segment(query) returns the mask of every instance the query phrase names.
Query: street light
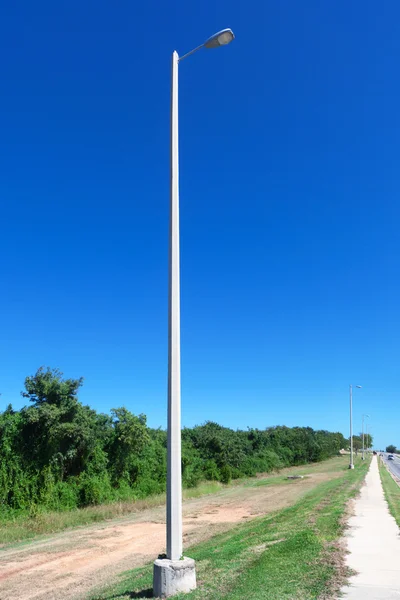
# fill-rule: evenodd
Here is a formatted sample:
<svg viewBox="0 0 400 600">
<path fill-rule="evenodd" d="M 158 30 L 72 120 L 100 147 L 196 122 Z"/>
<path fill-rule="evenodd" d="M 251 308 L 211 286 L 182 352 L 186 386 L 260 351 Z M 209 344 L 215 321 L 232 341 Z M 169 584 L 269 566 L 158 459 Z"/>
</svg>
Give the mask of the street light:
<svg viewBox="0 0 400 600">
<path fill-rule="evenodd" d="M 210 49 L 213 48 L 228 44 L 233 41 L 234 37 L 232 30 L 228 28 L 220 31 L 209 38 L 204 44 L 205 47 Z"/>
<path fill-rule="evenodd" d="M 192 559 L 182 559 L 182 488 L 181 465 L 181 402 L 180 369 L 180 277 L 179 220 L 179 181 L 178 132 L 178 70 L 179 62 L 204 47 L 209 49 L 227 45 L 235 38 L 231 29 L 224 29 L 211 36 L 202 44 L 181 57 L 174 51 L 172 55 L 171 106 L 171 126 L 170 201 L 170 239 L 169 262 L 169 304 L 168 411 L 167 477 L 167 558 L 154 561 L 153 593 L 157 597 L 166 597 L 182 592 L 187 592 L 196 587 L 195 565 Z"/>
<path fill-rule="evenodd" d="M 209 38 L 202 44 L 193 49 L 181 57 L 180 58 L 176 52 L 173 53 L 173 57 L 175 54 L 178 62 L 180 62 L 184 59 L 193 54 L 204 47 L 208 49 L 216 48 L 222 46 L 226 45 L 233 41 L 234 37 L 235 37 L 231 29 L 228 28 L 220 31 L 215 34 Z M 174 100 L 173 85 L 172 86 L 172 101 Z M 175 98 L 177 102 L 177 95 L 178 90 L 176 90 Z"/>
<path fill-rule="evenodd" d="M 352 393 L 352 385 L 351 383 L 349 387 L 350 391 L 350 460 L 349 469 L 354 469 L 353 452 L 353 420 Z M 357 385 L 356 388 L 360 388 L 363 386 Z"/>
<path fill-rule="evenodd" d="M 367 443 L 368 445 L 370 441 L 371 433 L 371 432 L 368 422 L 366 424 L 366 433 Z M 367 447 L 367 452 L 370 448 L 370 447 L 369 444 Z"/>
<path fill-rule="evenodd" d="M 369 415 L 367 414 L 363 414 L 362 417 L 362 445 L 363 443 L 362 452 L 362 460 L 365 460 L 365 452 L 364 433 L 364 417 L 369 418 Z"/>
</svg>

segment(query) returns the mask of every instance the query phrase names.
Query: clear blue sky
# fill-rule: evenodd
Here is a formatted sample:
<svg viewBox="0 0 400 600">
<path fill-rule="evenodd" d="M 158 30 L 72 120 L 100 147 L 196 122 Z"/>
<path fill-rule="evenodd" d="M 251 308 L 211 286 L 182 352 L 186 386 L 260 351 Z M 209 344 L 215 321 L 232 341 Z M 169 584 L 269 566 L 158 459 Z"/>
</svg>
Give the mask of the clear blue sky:
<svg viewBox="0 0 400 600">
<path fill-rule="evenodd" d="M 221 28 L 232 27 L 237 38 L 228 48 L 200 52 L 181 64 L 180 75 L 183 424 L 191 426 L 211 419 L 228 426 L 308 425 L 348 433 L 348 383 L 364 385 L 355 398 L 355 430 L 361 429 L 362 399 L 378 444 L 400 443 L 398 423 L 400 312 L 399 268 L 400 6 L 397 0 L 271 1 L 138 2 L 130 0 L 86 2 L 24 2 L 4 4 L 0 23 L 0 195 L 1 199 L 0 336 L 0 406 L 24 404 L 19 395 L 25 377 L 42 365 L 58 367 L 69 377 L 86 377 L 80 398 L 102 412 L 123 404 L 136 413 L 145 412 L 151 426 L 166 426 L 168 228 L 169 214 L 169 111 L 170 53 L 176 48 L 181 55 Z"/>
</svg>

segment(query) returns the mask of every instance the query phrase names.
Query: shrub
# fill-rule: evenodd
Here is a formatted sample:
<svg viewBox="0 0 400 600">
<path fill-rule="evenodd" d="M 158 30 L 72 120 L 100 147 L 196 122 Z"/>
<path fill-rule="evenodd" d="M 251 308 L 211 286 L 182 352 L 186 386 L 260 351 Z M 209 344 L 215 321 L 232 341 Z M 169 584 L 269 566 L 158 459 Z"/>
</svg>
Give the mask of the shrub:
<svg viewBox="0 0 400 600">
<path fill-rule="evenodd" d="M 225 484 L 231 483 L 230 482 L 232 478 L 232 470 L 230 466 L 228 465 L 223 465 L 220 470 L 220 481 Z"/>
</svg>

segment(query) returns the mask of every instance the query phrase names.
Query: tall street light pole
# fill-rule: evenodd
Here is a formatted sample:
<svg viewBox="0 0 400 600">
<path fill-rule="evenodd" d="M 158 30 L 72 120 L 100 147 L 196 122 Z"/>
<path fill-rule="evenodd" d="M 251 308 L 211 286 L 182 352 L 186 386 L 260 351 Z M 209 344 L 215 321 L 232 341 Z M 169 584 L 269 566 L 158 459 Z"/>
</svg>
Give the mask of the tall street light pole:
<svg viewBox="0 0 400 600">
<path fill-rule="evenodd" d="M 174 51 L 172 55 L 171 106 L 171 152 L 170 175 L 170 239 L 169 262 L 169 322 L 168 393 L 168 426 L 167 461 L 167 558 L 163 560 L 155 560 L 153 590 L 155 596 L 166 597 L 182 592 L 187 592 L 196 587 L 195 568 L 193 559 L 182 559 L 182 487 L 181 464 L 181 392 L 180 369 L 180 259 L 179 236 L 179 190 L 178 125 L 178 68 L 181 61 L 202 48 L 215 48 L 229 44 L 235 38 L 231 29 L 225 29 L 213 35 L 202 44 L 181 57 Z"/>
<path fill-rule="evenodd" d="M 363 443 L 362 452 L 362 460 L 365 460 L 365 448 L 364 431 L 364 421 L 365 417 L 369 418 L 369 415 L 367 414 L 363 414 L 362 417 L 362 445 Z"/>
<path fill-rule="evenodd" d="M 350 460 L 349 469 L 354 469 L 353 450 L 353 411 L 352 390 L 352 385 L 351 383 L 349 387 L 350 397 Z M 361 388 L 362 386 L 357 385 L 356 388 Z"/>
<path fill-rule="evenodd" d="M 368 425 L 368 421 L 366 424 L 366 431 L 367 447 L 367 451 L 369 450 L 370 446 L 369 441 L 370 443 L 370 427 Z"/>
</svg>

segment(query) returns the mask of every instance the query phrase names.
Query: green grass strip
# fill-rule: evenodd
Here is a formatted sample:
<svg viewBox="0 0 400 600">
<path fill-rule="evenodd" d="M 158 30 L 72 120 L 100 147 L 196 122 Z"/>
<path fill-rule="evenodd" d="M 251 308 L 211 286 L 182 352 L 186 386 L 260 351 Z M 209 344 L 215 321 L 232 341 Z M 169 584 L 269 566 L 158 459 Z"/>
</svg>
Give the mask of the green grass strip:
<svg viewBox="0 0 400 600">
<path fill-rule="evenodd" d="M 342 476 L 317 486 L 293 506 L 273 514 L 247 522 L 190 549 L 187 554 L 196 560 L 198 589 L 189 594 L 174 596 L 178 600 L 265 600 L 314 600 L 327 597 L 337 592 L 347 572 L 344 566 L 342 552 L 337 549 L 335 543 L 343 534 L 343 522 L 348 499 L 356 494 L 369 466 L 369 461 L 357 461 L 356 470 L 345 470 Z M 116 584 L 101 592 L 91 596 L 92 600 L 124 600 L 135 598 L 152 598 L 152 565 L 123 573 Z"/>
<path fill-rule="evenodd" d="M 393 479 L 379 458 L 379 469 L 382 483 L 384 491 L 385 497 L 388 503 L 389 509 L 391 513 L 395 519 L 400 528 L 400 487 Z"/>
</svg>

